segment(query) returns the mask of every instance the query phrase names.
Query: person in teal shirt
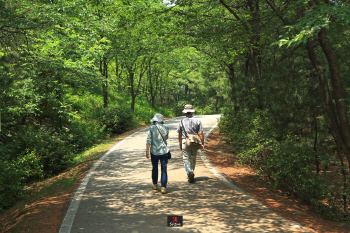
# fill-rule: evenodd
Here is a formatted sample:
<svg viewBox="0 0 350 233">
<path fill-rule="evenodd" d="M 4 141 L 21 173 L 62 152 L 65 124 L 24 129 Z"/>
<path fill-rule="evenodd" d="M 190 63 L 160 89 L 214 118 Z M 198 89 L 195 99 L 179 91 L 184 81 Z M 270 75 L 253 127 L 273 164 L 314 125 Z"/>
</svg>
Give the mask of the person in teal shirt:
<svg viewBox="0 0 350 233">
<path fill-rule="evenodd" d="M 146 157 L 148 160 L 151 156 L 152 168 L 152 173 L 153 189 L 156 190 L 158 189 L 157 182 L 158 184 L 158 163 L 160 160 L 161 168 L 161 190 L 162 194 L 166 194 L 167 180 L 167 175 L 168 153 L 167 141 L 169 134 L 169 128 L 163 124 L 164 122 L 164 118 L 162 114 L 157 113 L 149 122 L 153 122 L 153 125 L 149 127 L 147 138 L 146 147 Z"/>
</svg>

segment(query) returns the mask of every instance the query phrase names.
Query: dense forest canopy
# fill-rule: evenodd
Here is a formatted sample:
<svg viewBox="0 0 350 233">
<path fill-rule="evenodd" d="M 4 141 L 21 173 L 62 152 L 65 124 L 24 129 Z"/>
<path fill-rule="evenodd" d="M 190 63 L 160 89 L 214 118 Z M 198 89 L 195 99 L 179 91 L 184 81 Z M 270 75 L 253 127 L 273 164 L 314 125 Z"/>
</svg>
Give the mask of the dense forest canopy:
<svg viewBox="0 0 350 233">
<path fill-rule="evenodd" d="M 349 196 L 348 179 L 350 156 L 349 96 L 350 58 L 350 0 L 306 0 L 288 1 L 272 0 L 217 0 L 213 1 L 185 0 L 178 1 L 142 0 L 0 0 L 0 98 L 1 120 L 0 145 L 0 209 L 9 208 L 20 195 L 24 186 L 36 181 L 59 173 L 75 163 L 77 154 L 112 134 L 124 132 L 138 122 L 147 122 L 156 111 L 168 116 L 179 115 L 185 103 L 194 104 L 198 114 L 223 113 L 219 129 L 226 134 L 225 141 L 243 161 L 254 166 L 275 185 L 315 206 L 332 220 L 347 213 L 347 200 Z M 327 182 L 327 171 L 334 166 L 343 177 L 330 186 Z M 327 198 L 334 204 L 325 205 L 320 201 Z"/>
</svg>

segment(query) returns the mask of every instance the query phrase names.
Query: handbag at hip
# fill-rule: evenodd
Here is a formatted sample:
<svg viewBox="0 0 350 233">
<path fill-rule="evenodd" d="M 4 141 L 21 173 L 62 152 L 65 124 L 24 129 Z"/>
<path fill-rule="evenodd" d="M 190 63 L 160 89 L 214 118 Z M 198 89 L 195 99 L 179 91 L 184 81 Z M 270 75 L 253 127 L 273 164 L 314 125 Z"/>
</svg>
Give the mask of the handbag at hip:
<svg viewBox="0 0 350 233">
<path fill-rule="evenodd" d="M 171 153 L 169 149 L 167 156 L 168 154 L 168 159 L 171 159 Z"/>
<path fill-rule="evenodd" d="M 188 136 L 187 134 L 186 141 L 186 147 L 192 148 L 195 149 L 200 149 L 202 144 L 201 143 L 200 137 L 197 135 L 193 134 L 189 134 Z"/>
</svg>

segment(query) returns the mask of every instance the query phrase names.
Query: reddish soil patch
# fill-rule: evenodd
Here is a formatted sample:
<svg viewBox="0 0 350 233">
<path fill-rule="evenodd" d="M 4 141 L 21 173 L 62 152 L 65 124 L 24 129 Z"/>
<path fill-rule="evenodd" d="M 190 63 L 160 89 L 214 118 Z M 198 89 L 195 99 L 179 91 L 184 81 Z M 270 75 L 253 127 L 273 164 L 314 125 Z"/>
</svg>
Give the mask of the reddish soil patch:
<svg viewBox="0 0 350 233">
<path fill-rule="evenodd" d="M 350 232 L 350 223 L 345 223 L 333 222 L 322 219 L 310 206 L 301 203 L 285 194 L 280 190 L 273 189 L 257 178 L 255 171 L 251 168 L 238 163 L 239 159 L 228 150 L 226 148 L 227 146 L 221 142 L 222 134 L 219 133 L 219 130 L 215 130 L 209 140 L 206 148 L 207 156 L 211 162 L 225 174 L 228 179 L 238 187 L 246 191 L 259 200 L 279 215 L 294 222 L 301 224 L 305 228 L 313 231 L 314 232 L 335 232 L 339 233 L 346 232 Z"/>
</svg>

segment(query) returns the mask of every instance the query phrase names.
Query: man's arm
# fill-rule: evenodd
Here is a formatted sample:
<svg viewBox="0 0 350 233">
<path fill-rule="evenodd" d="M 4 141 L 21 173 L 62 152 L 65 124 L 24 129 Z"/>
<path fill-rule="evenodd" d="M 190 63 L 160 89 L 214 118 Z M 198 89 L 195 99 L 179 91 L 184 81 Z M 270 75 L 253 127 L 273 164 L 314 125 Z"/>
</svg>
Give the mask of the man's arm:
<svg viewBox="0 0 350 233">
<path fill-rule="evenodd" d="M 201 149 L 202 152 L 204 149 L 204 135 L 202 130 L 200 133 L 199 131 L 199 136 L 201 140 L 202 144 L 200 149 Z"/>
<path fill-rule="evenodd" d="M 178 135 L 178 139 L 181 152 L 182 150 L 182 134 L 179 133 Z"/>
</svg>

